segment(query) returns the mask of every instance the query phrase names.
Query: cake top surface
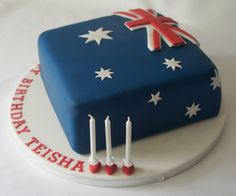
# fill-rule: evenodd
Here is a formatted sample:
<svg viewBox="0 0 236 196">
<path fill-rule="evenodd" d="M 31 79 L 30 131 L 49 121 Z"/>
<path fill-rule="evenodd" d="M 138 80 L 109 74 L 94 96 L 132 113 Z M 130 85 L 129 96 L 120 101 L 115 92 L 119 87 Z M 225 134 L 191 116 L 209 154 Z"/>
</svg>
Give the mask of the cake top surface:
<svg viewBox="0 0 236 196">
<path fill-rule="evenodd" d="M 117 15 L 112 15 L 59 28 L 47 31 L 42 34 L 39 39 L 39 48 L 43 46 L 43 51 L 47 54 L 48 62 L 50 62 L 50 67 L 56 74 L 62 82 L 62 90 L 66 91 L 72 104 L 84 105 L 89 104 L 93 101 L 111 98 L 113 96 L 118 96 L 122 93 L 133 91 L 134 93 L 146 87 L 147 92 L 142 92 L 147 94 L 147 100 L 152 90 L 159 89 L 159 87 L 165 88 L 174 81 L 180 82 L 189 77 L 194 77 L 191 79 L 201 80 L 201 74 L 211 72 L 216 68 L 207 56 L 200 50 L 199 46 L 184 38 L 185 43 L 179 46 L 171 47 L 169 42 L 163 36 L 161 40 L 156 40 L 162 47 L 155 50 L 152 46 L 147 47 L 147 42 L 150 42 L 146 28 L 134 29 L 130 30 L 124 23 L 131 20 Z"/>
</svg>

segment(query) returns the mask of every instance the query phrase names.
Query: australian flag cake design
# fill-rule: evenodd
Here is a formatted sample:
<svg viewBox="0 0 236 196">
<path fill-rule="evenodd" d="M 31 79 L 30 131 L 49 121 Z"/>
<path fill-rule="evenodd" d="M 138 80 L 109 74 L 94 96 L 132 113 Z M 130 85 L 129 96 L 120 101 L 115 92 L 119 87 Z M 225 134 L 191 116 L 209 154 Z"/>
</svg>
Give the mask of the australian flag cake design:
<svg viewBox="0 0 236 196">
<path fill-rule="evenodd" d="M 221 100 L 220 80 L 216 67 L 208 57 L 199 47 L 198 41 L 190 34 L 179 27 L 177 22 L 152 10 L 135 9 L 125 12 L 117 12 L 110 16 L 95 19 L 47 31 L 41 34 L 38 41 L 39 55 L 43 82 L 53 107 L 72 149 L 79 153 L 84 154 L 90 152 L 88 113 L 96 119 L 96 140 L 97 150 L 105 149 L 104 119 L 109 115 L 112 120 L 112 145 L 116 146 L 125 143 L 125 124 L 128 115 L 132 120 L 133 130 L 131 139 L 136 140 L 178 127 L 216 116 L 219 112 Z"/>
</svg>

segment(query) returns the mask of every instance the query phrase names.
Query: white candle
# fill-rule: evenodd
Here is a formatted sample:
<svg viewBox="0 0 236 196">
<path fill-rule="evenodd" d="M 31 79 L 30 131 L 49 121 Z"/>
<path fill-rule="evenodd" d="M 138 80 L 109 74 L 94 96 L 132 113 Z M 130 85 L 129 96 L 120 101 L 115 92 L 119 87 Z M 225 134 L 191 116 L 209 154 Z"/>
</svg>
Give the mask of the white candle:
<svg viewBox="0 0 236 196">
<path fill-rule="evenodd" d="M 111 122 L 108 115 L 107 118 L 105 120 L 105 128 L 106 144 L 106 164 L 109 165 L 113 164 L 112 151 L 111 133 Z"/>
<path fill-rule="evenodd" d="M 132 164 L 131 155 L 131 142 L 132 138 L 131 140 L 132 134 L 132 124 L 130 120 L 130 118 L 129 116 L 126 122 L 126 141 L 125 156 L 125 166 L 130 166 Z"/>
<path fill-rule="evenodd" d="M 90 163 L 95 164 L 97 163 L 96 148 L 96 131 L 95 124 L 95 120 L 89 113 L 90 121 L 89 119 L 90 133 Z"/>
</svg>

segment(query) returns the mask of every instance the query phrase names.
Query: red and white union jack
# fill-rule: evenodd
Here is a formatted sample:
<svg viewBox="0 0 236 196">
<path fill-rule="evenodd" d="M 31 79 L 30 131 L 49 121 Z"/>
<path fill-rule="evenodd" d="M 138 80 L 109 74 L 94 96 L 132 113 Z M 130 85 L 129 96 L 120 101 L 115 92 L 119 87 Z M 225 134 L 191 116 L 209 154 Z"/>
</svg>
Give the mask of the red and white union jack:
<svg viewBox="0 0 236 196">
<path fill-rule="evenodd" d="M 133 20 L 125 22 L 125 26 L 132 31 L 138 29 L 142 28 L 146 28 L 147 32 L 147 38 L 148 46 L 149 50 L 153 51 L 161 49 L 161 38 L 167 43 L 169 47 L 178 46 L 182 45 L 186 43 L 184 39 L 183 38 L 187 39 L 193 43 L 199 45 L 198 41 L 191 35 L 185 31 L 177 27 L 177 22 L 170 18 L 159 15 L 154 10 L 150 9 L 145 10 L 141 9 L 134 9 L 127 12 L 116 12 L 113 14 L 127 18 L 131 19 Z"/>
</svg>

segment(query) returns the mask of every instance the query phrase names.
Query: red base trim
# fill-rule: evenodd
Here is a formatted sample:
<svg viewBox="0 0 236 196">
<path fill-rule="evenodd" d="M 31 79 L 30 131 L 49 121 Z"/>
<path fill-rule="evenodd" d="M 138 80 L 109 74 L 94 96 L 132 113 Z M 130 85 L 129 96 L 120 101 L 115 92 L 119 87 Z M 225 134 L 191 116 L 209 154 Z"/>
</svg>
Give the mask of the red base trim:
<svg viewBox="0 0 236 196">
<path fill-rule="evenodd" d="M 95 165 L 89 164 L 89 169 L 91 173 L 96 173 L 100 171 L 101 169 L 101 165 L 102 167 L 101 162 L 99 162 Z"/>
<path fill-rule="evenodd" d="M 110 166 L 106 164 L 104 170 L 105 168 L 105 172 L 109 175 L 110 175 L 114 174 L 117 170 L 117 165 L 115 164 L 110 165 Z"/>
<path fill-rule="evenodd" d="M 127 167 L 123 165 L 122 169 L 124 174 L 128 175 L 132 175 L 133 174 L 135 169 L 134 165 L 133 165 L 129 167 Z"/>
</svg>

